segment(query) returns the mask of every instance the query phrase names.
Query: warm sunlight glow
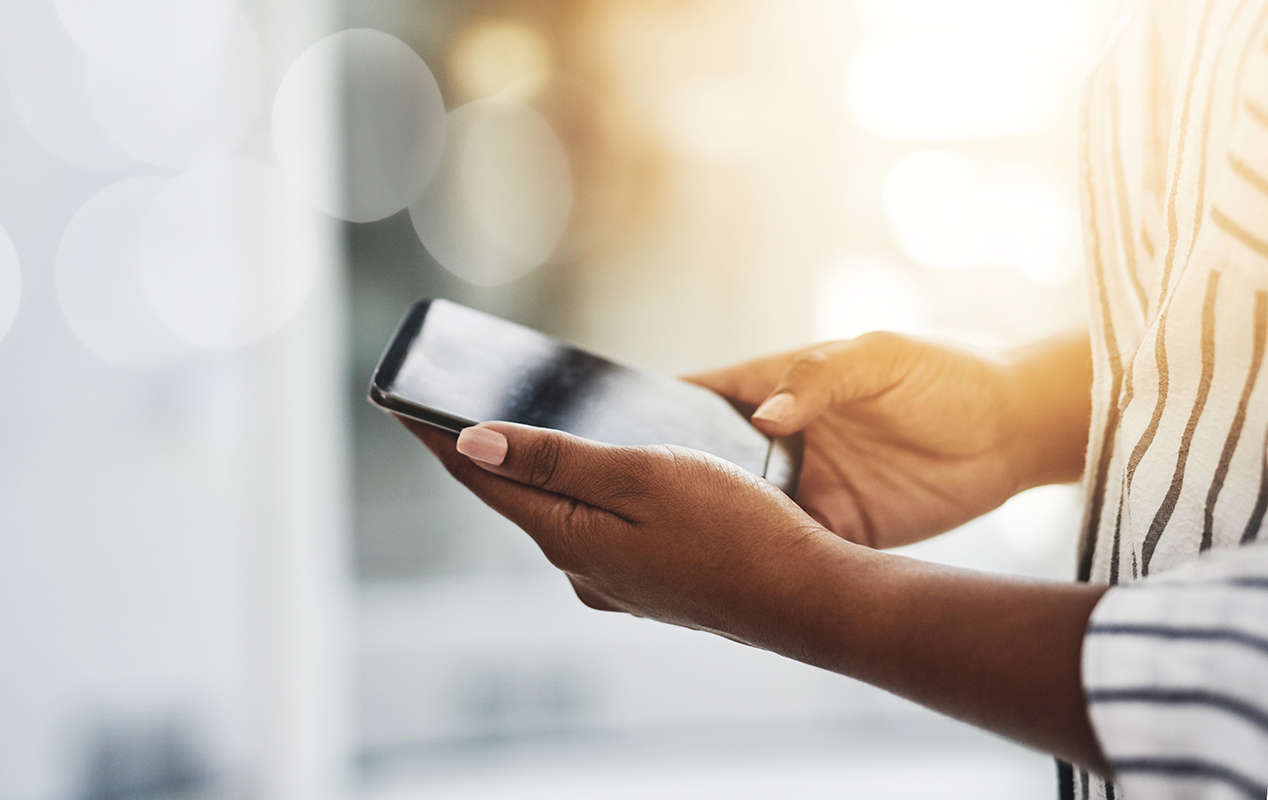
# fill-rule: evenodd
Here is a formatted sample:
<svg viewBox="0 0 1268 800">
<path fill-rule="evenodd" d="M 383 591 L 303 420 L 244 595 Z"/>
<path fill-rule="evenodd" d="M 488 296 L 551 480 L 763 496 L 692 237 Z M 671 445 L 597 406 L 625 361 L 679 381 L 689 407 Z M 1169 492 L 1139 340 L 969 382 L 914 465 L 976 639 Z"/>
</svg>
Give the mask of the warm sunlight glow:
<svg viewBox="0 0 1268 800">
<path fill-rule="evenodd" d="M 1051 119 L 1053 83 L 1029 47 L 1014 41 L 962 35 L 921 35 L 878 41 L 863 48 L 853 60 L 847 73 L 846 92 L 849 111 L 859 125 L 874 135 L 893 139 L 980 138 L 1030 133 L 1042 129 Z"/>
<path fill-rule="evenodd" d="M 472 99 L 490 96 L 526 79 L 542 77 L 551 69 L 551 56 L 548 46 L 538 33 L 519 23 L 499 20 L 477 24 L 462 34 L 451 50 L 450 67 L 453 78 L 463 96 Z"/>
<path fill-rule="evenodd" d="M 880 33 L 923 28 L 973 33 L 999 39 L 1021 39 L 1034 44 L 1051 43 L 1074 35 L 1078 15 L 1087 4 L 1087 0 L 1046 0 L 1042 2 L 1017 2 L 1011 0 L 890 0 L 854 0 L 853 7 L 868 29 Z"/>
<path fill-rule="evenodd" d="M 1018 164 L 979 164 L 959 154 L 941 151 L 921 151 L 902 158 L 890 171 L 884 183 L 884 203 L 894 225 L 897 242 L 905 254 L 922 265 L 937 269 L 1008 265 L 1039 285 L 1058 285 L 1071 277 L 1077 262 L 1079 237 L 1076 216 L 1072 206 L 1041 173 Z"/>
<path fill-rule="evenodd" d="M 894 264 L 879 256 L 849 253 L 832 260 L 821 272 L 816 283 L 814 314 L 814 331 L 816 339 L 831 340 L 851 338 L 872 330 L 887 330 L 918 334 L 929 332 L 928 307 L 918 289 Z"/>
<path fill-rule="evenodd" d="M 700 78 L 685 82 L 667 94 L 659 119 L 659 127 L 668 145 L 684 153 L 718 159 L 741 158 L 752 154 L 770 139 L 768 120 L 770 112 L 763 105 L 756 89 L 739 80 L 720 78 Z"/>
</svg>

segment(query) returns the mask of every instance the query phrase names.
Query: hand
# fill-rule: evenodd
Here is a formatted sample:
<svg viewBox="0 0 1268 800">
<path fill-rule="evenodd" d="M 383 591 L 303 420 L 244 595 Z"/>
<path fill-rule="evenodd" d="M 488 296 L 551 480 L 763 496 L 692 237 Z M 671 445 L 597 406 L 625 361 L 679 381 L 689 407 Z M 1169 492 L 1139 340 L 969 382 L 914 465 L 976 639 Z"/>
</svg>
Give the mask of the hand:
<svg viewBox="0 0 1268 800">
<path fill-rule="evenodd" d="M 1079 678 L 1080 648 L 1087 620 L 1104 587 L 1023 581 L 953 569 L 855 546 L 827 532 L 771 484 L 717 458 L 678 447 L 612 447 L 553 431 L 495 422 L 466 429 L 460 437 L 402 418 L 451 471 L 486 503 L 530 533 L 552 563 L 566 573 L 582 601 L 594 608 L 621 611 L 715 633 L 872 683 L 948 714 L 1103 772 L 1105 765 L 1089 726 Z"/>
<path fill-rule="evenodd" d="M 848 341 L 829 343 L 687 378 L 758 409 L 752 422 L 772 437 L 804 431 L 806 446 L 797 501 L 814 519 L 844 538 L 880 549 L 906 544 L 940 533 L 989 511 L 1020 490 L 1040 483 L 1078 477 L 1087 430 L 1087 399 L 1090 380 L 1085 336 L 1034 349 L 1015 359 L 993 358 L 893 334 L 873 333 Z"/>
<path fill-rule="evenodd" d="M 457 478 L 494 509 L 521 527 L 535 540 L 551 563 L 566 573 L 581 600 L 593 608 L 623 611 L 668 622 L 772 646 L 769 631 L 794 632 L 777 618 L 789 605 L 780 599 L 803 585 L 794 575 L 808 547 L 841 545 L 771 484 L 727 462 L 699 452 L 675 447 L 620 447 L 596 443 L 556 431 L 495 422 L 467 429 L 460 437 L 402 418 Z"/>
</svg>

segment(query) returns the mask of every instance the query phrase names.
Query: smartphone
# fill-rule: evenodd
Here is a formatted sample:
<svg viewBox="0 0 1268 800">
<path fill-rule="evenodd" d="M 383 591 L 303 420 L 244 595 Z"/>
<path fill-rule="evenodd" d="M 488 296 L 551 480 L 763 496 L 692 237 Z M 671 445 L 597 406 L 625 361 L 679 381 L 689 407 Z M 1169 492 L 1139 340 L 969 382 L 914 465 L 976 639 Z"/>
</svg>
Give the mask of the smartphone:
<svg viewBox="0 0 1268 800">
<path fill-rule="evenodd" d="M 802 454 L 801 436 L 770 439 L 751 425 L 747 414 L 717 393 L 678 379 L 618 364 L 529 328 L 444 300 L 421 300 L 408 311 L 380 359 L 369 388 L 369 400 L 382 408 L 455 433 L 483 421 L 500 420 L 561 430 L 593 440 L 620 445 L 674 444 L 716 455 L 770 481 L 791 497 L 795 495 Z"/>
</svg>

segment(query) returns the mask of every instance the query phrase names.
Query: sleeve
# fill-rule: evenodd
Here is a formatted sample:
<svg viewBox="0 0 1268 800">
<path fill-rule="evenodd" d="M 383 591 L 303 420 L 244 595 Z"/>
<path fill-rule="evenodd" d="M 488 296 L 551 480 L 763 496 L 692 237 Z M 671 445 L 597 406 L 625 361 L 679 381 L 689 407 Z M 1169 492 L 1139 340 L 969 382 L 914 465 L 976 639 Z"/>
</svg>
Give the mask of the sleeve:
<svg viewBox="0 0 1268 800">
<path fill-rule="evenodd" d="M 1268 543 L 1217 552 L 1167 573 L 1110 589 L 1095 608 L 1085 638 L 1081 664 L 1092 726 L 1126 798 L 1253 798 L 1263 800 L 1268 794 Z"/>
</svg>

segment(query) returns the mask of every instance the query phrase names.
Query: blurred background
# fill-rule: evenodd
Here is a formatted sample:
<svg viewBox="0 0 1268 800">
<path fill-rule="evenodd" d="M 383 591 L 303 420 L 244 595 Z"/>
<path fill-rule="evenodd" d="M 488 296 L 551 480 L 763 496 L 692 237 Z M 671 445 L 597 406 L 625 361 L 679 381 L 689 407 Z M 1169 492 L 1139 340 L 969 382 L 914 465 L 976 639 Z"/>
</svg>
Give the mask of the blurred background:
<svg viewBox="0 0 1268 800">
<path fill-rule="evenodd" d="M 0 699 L 0 799 L 249 798 L 491 798 L 1046 797 L 1055 791 L 1052 761 L 849 680 L 702 634 L 585 610 L 525 536 L 465 494 L 400 427 L 363 401 L 370 372 L 398 319 L 416 298 L 440 296 L 511 318 L 639 367 L 675 374 L 880 328 L 1007 348 L 1084 321 L 1074 164 L 1077 91 L 1105 14 L 1095 0 L 256 0 L 0 0 Z M 1069 578 L 1079 500 L 1074 487 L 1043 487 L 940 539 L 907 549 L 914 556 L 993 571 Z"/>
</svg>

